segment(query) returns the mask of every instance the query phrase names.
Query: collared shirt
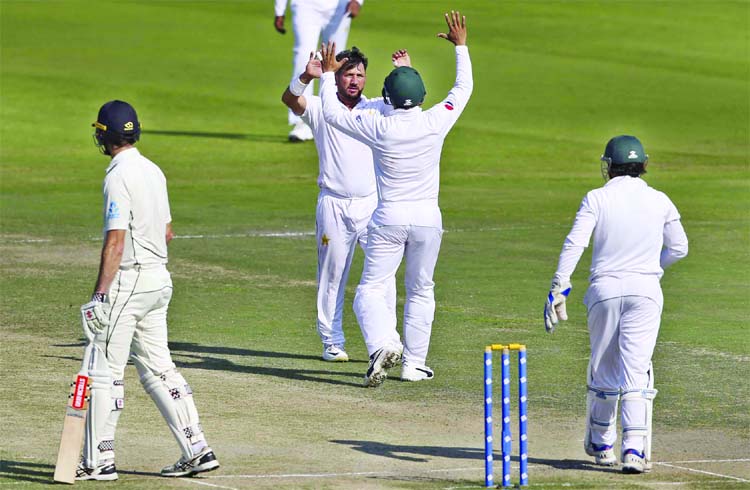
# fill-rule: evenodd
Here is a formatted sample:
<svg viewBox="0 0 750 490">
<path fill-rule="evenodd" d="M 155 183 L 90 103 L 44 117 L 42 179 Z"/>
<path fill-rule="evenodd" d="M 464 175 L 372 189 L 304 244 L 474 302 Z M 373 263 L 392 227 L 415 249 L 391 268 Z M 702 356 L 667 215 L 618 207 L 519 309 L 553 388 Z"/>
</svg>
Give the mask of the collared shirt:
<svg viewBox="0 0 750 490">
<path fill-rule="evenodd" d="M 661 294 L 658 283 L 665 267 L 687 255 L 688 241 L 680 221 L 680 214 L 672 202 L 665 194 L 650 187 L 640 177 L 620 176 L 608 181 L 603 187 L 590 191 L 583 199 L 560 255 L 556 277 L 563 282 L 569 279 L 590 239 L 593 234 L 593 252 L 589 279 L 593 289 L 589 294 L 599 300 L 624 295 L 639 295 L 659 298 Z"/>
<path fill-rule="evenodd" d="M 130 148 L 117 154 L 112 160 L 106 171 L 103 187 L 104 201 L 104 235 L 110 230 L 126 230 L 125 245 L 120 268 L 127 268 L 136 265 L 153 266 L 167 263 L 166 228 L 171 219 L 165 176 L 158 166 L 140 154 L 136 148 Z"/>
<path fill-rule="evenodd" d="M 319 169 L 318 184 L 321 189 L 341 198 L 361 198 L 369 196 L 376 192 L 374 169 L 372 152 L 368 146 L 328 124 L 324 120 L 320 96 L 306 97 L 306 110 L 300 117 L 312 129 L 319 158 Z M 388 108 L 381 98 L 370 100 L 363 96 L 351 112 L 358 115 L 367 112 L 383 112 Z M 350 110 L 339 101 L 339 105 L 345 110 Z"/>
<path fill-rule="evenodd" d="M 425 112 L 419 107 L 408 109 L 396 109 L 385 115 L 374 112 L 359 114 L 343 110 L 333 99 L 337 96 L 333 72 L 324 73 L 321 79 L 321 94 L 325 121 L 371 147 L 375 164 L 375 173 L 379 202 L 371 222 L 376 225 L 413 225 L 443 227 L 438 203 L 439 185 L 439 165 L 444 139 L 468 103 L 473 87 L 471 60 L 466 46 L 456 46 L 456 81 L 446 98 Z"/>
</svg>

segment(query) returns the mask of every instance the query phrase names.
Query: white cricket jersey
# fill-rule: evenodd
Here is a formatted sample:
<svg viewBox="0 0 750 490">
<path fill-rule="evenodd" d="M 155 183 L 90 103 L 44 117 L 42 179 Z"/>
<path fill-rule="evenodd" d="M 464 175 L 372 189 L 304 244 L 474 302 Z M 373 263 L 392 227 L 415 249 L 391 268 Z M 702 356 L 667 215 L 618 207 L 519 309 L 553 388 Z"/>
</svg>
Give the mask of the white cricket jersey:
<svg viewBox="0 0 750 490">
<path fill-rule="evenodd" d="M 688 241 L 680 221 L 680 214 L 672 202 L 665 194 L 650 187 L 640 177 L 620 176 L 608 181 L 603 187 L 590 191 L 584 198 L 576 215 L 573 226 L 564 243 L 555 276 L 563 282 L 569 279 L 592 235 L 594 247 L 590 272 L 590 291 L 586 294 L 599 300 L 620 296 L 635 295 L 657 298 L 661 297 L 659 282 L 664 268 L 687 254 Z"/>
<path fill-rule="evenodd" d="M 361 198 L 373 195 L 376 191 L 372 151 L 367 145 L 340 131 L 325 122 L 320 97 L 311 96 L 306 98 L 307 106 L 300 118 L 312 128 L 319 157 L 319 169 L 318 184 L 321 189 L 341 198 Z M 386 105 L 381 98 L 370 100 L 363 96 L 361 100 L 352 110 L 353 115 L 369 112 L 381 112 L 386 110 Z M 339 101 L 341 108 L 349 112 L 348 108 Z"/>
<path fill-rule="evenodd" d="M 167 263 L 166 228 L 171 219 L 165 176 L 158 166 L 140 154 L 136 148 L 130 148 L 119 153 L 114 157 L 106 171 L 103 187 L 104 201 L 104 235 L 110 230 L 126 230 L 124 251 L 120 267 L 126 269 L 135 265 L 148 266 L 162 265 Z"/>
<path fill-rule="evenodd" d="M 438 204 L 439 182 L 439 166 L 443 142 L 467 104 L 473 88 L 473 82 L 470 57 L 466 46 L 456 46 L 456 81 L 446 98 L 425 112 L 419 107 L 408 109 L 396 109 L 386 115 L 371 111 L 364 113 L 354 113 L 342 109 L 340 104 L 336 103 L 336 88 L 333 72 L 324 73 L 321 79 L 321 97 L 325 121 L 372 147 L 379 203 L 372 219 L 373 225 L 416 225 L 443 228 Z"/>
</svg>

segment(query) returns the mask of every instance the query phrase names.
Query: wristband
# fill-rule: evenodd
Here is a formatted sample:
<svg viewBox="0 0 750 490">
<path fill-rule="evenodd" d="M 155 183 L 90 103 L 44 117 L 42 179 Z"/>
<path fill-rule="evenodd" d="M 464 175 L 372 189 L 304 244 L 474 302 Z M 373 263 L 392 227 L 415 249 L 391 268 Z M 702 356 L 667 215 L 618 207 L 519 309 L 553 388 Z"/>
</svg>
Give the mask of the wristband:
<svg viewBox="0 0 750 490">
<path fill-rule="evenodd" d="M 298 97 L 303 95 L 304 92 L 308 85 L 302 82 L 299 77 L 295 77 L 292 81 L 289 86 L 289 90 L 293 95 Z"/>
<path fill-rule="evenodd" d="M 106 302 L 106 293 L 96 292 L 92 294 L 91 301 L 94 301 L 104 303 Z"/>
</svg>

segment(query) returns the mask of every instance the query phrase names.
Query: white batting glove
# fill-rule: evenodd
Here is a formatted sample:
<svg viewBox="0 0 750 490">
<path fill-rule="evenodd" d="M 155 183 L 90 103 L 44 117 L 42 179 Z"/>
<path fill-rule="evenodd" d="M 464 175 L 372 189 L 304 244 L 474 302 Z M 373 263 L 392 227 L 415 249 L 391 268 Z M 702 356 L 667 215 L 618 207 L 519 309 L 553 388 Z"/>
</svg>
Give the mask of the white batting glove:
<svg viewBox="0 0 750 490">
<path fill-rule="evenodd" d="M 544 310 L 544 318 L 546 331 L 550 334 L 554 332 L 559 320 L 568 320 L 566 309 L 566 300 L 572 288 L 570 282 L 566 281 L 562 284 L 555 278 L 552 283 L 551 289 L 548 295 Z"/>
<path fill-rule="evenodd" d="M 103 331 L 109 324 L 108 314 L 109 305 L 101 300 L 104 299 L 103 295 L 99 296 L 95 295 L 93 300 L 81 306 L 82 323 L 84 334 L 89 341 L 93 341 L 94 337 Z"/>
</svg>

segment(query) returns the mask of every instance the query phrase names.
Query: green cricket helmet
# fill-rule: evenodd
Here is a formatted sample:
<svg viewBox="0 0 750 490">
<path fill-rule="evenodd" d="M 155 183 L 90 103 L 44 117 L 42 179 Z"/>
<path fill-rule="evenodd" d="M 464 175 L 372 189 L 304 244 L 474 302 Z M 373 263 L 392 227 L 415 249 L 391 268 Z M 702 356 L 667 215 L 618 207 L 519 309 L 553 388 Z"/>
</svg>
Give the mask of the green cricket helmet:
<svg viewBox="0 0 750 490">
<path fill-rule="evenodd" d="M 602 166 L 602 174 L 607 178 L 611 167 L 626 166 L 632 164 L 639 164 L 644 165 L 648 162 L 648 157 L 640 141 L 636 137 L 628 135 L 620 135 L 609 140 L 605 148 L 604 154 L 601 156 Z"/>
<path fill-rule="evenodd" d="M 426 94 L 426 90 L 420 75 L 414 68 L 401 66 L 393 70 L 385 79 L 382 94 L 386 102 L 396 108 L 404 108 L 408 109 L 420 105 L 424 100 Z"/>
</svg>

